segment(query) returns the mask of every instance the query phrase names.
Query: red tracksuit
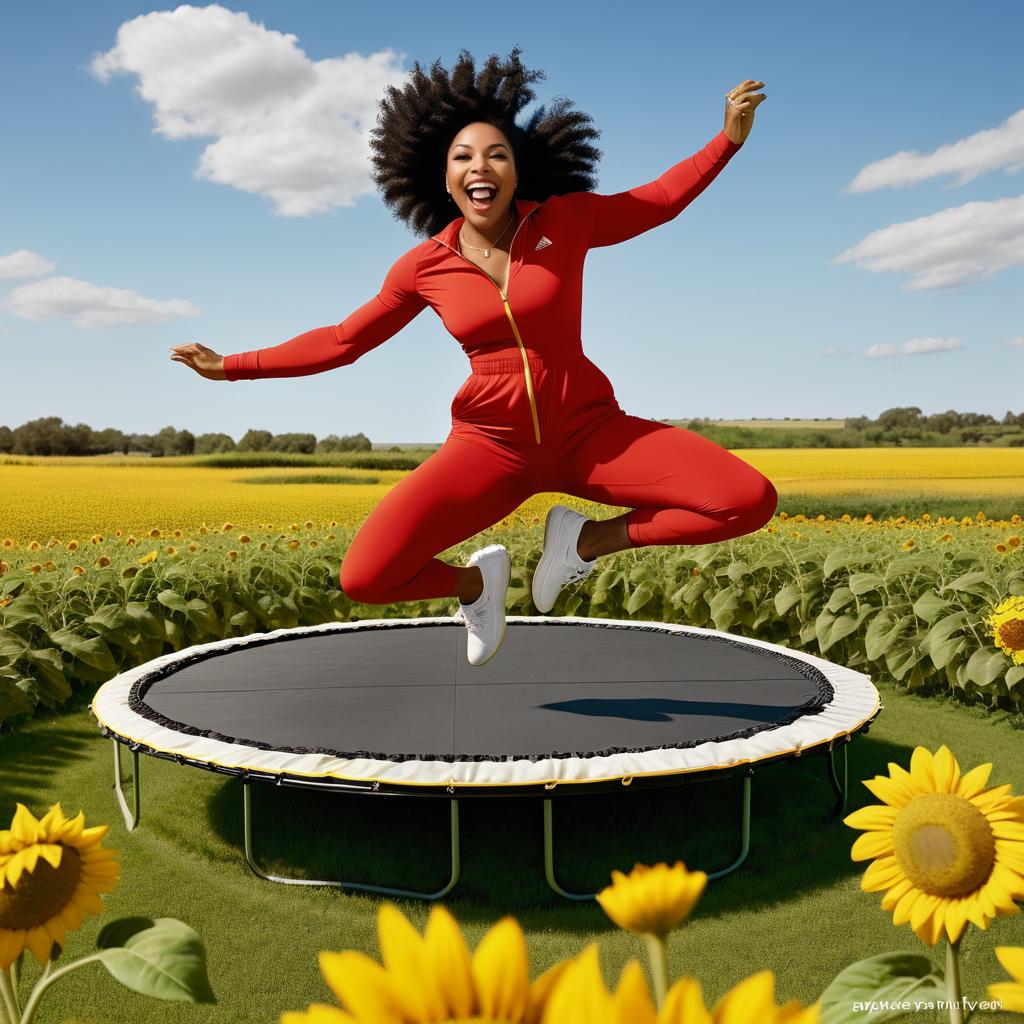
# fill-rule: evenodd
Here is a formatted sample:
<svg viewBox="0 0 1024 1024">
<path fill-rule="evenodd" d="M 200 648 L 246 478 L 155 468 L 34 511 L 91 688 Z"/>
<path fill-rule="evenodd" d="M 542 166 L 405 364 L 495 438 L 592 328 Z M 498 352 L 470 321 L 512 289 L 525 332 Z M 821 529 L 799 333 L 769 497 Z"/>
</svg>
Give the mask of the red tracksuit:
<svg viewBox="0 0 1024 1024">
<path fill-rule="evenodd" d="M 554 491 L 629 509 L 628 536 L 634 546 L 696 544 L 733 538 L 760 528 L 775 512 L 777 493 L 768 479 L 730 452 L 687 430 L 627 415 L 619 407 L 608 379 L 583 353 L 581 337 L 582 270 L 588 249 L 622 242 L 673 218 L 711 183 L 738 147 L 722 132 L 700 151 L 646 185 L 613 196 L 581 192 L 552 197 L 541 203 L 517 200 L 518 226 L 512 241 L 504 289 L 457 251 L 461 217 L 401 257 L 390 270 L 378 295 L 338 325 L 311 331 L 275 347 L 227 356 L 223 365 L 228 379 L 306 375 L 348 364 L 394 335 L 429 304 L 468 354 L 472 372 L 451 402 L 452 429 L 443 446 L 385 495 L 354 539 L 341 567 L 341 587 L 353 600 L 378 604 L 456 595 L 456 569 L 434 557 L 507 516 L 533 494 Z"/>
</svg>

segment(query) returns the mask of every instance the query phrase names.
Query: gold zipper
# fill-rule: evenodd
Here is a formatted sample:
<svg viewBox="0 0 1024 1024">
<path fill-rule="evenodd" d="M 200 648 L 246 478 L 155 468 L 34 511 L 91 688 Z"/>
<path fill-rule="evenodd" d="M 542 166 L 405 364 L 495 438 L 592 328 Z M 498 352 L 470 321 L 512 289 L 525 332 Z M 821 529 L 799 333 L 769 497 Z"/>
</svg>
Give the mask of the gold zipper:
<svg viewBox="0 0 1024 1024">
<path fill-rule="evenodd" d="M 512 263 L 512 252 L 515 240 L 520 230 L 533 211 L 529 211 L 518 225 L 510 243 L 504 283 L 504 287 L 498 285 L 487 273 L 452 246 L 446 246 L 480 271 L 499 291 L 505 312 L 522 357 L 527 394 L 530 407 L 536 444 L 541 444 L 541 437 L 533 381 L 526 351 L 511 310 L 507 295 Z"/>
</svg>

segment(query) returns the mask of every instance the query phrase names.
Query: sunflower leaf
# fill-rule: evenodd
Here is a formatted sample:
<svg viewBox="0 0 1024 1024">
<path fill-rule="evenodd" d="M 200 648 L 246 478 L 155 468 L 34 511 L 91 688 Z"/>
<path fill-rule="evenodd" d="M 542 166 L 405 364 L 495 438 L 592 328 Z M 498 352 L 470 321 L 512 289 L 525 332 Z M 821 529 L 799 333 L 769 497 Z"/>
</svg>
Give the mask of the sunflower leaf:
<svg viewBox="0 0 1024 1024">
<path fill-rule="evenodd" d="M 99 933 L 96 944 L 102 951 L 100 960 L 115 979 L 134 991 L 156 998 L 166 1000 L 212 1003 L 216 1001 L 207 975 L 205 950 L 200 936 L 190 927 L 177 919 L 169 918 L 154 919 L 135 917 L 119 919 L 108 924 Z"/>
<path fill-rule="evenodd" d="M 906 1016 L 909 1011 L 901 1005 L 908 1003 L 910 1011 L 930 1006 L 936 999 L 945 997 L 944 972 L 926 957 L 902 952 L 891 952 L 862 960 L 846 968 L 830 984 L 821 995 L 821 1024 L 842 1024 L 853 1019 L 864 1024 L 873 1024 Z"/>
</svg>

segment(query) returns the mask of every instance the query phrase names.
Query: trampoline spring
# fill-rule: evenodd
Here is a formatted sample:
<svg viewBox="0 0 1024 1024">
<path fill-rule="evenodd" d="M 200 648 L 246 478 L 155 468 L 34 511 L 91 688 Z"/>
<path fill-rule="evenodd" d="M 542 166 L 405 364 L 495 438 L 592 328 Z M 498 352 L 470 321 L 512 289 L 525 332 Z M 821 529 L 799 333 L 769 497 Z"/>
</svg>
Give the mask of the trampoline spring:
<svg viewBox="0 0 1024 1024">
<path fill-rule="evenodd" d="M 127 744 L 129 748 L 133 753 L 139 751 L 142 745 L 139 741 Z"/>
</svg>

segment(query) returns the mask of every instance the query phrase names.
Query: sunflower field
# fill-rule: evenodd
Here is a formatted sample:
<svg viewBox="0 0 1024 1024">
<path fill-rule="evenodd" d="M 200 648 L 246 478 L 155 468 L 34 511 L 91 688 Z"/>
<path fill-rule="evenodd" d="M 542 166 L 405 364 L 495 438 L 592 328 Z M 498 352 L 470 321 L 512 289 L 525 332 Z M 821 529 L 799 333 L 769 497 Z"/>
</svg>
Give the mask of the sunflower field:
<svg viewBox="0 0 1024 1024">
<path fill-rule="evenodd" d="M 1020 516 L 1004 523 L 982 519 L 859 520 L 782 515 L 758 532 L 732 541 L 684 548 L 644 548 L 609 556 L 591 578 L 562 592 L 552 614 L 652 620 L 709 627 L 807 650 L 876 677 L 881 674 L 912 688 L 934 687 L 1021 708 L 1024 689 L 1024 552 Z M 224 637 L 318 623 L 395 616 L 452 615 L 458 607 L 454 598 L 380 606 L 354 603 L 340 590 L 337 571 L 354 530 L 307 520 L 242 530 L 233 522 L 167 532 L 155 527 L 141 536 L 97 533 L 80 539 L 20 542 L 0 537 L 0 718 L 64 703 L 76 688 L 99 684 L 119 672 L 170 651 Z M 507 521 L 442 555 L 463 562 L 475 547 L 499 539 L 509 550 L 514 568 L 507 603 L 508 614 L 534 615 L 529 583 L 542 547 L 542 518 L 526 523 Z"/>
</svg>

